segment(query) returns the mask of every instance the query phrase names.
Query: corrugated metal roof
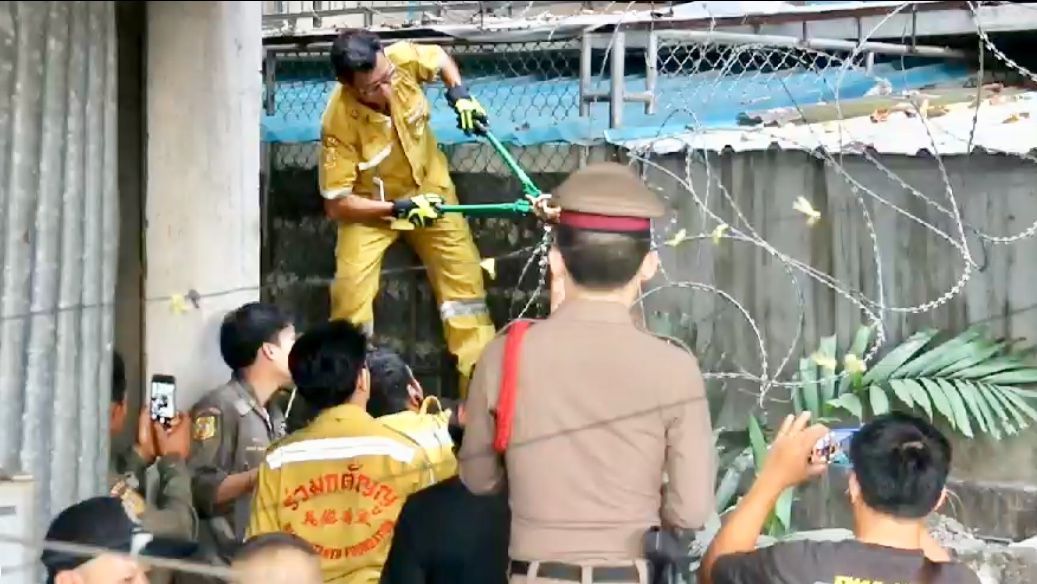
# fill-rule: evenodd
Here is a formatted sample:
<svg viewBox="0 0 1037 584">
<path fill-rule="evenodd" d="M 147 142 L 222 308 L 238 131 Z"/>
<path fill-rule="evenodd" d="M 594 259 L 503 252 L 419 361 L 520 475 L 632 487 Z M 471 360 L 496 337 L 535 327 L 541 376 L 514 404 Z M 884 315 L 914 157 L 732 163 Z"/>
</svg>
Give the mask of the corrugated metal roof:
<svg viewBox="0 0 1037 584">
<path fill-rule="evenodd" d="M 466 79 L 470 89 L 489 111 L 491 127 L 503 142 L 525 146 L 552 143 L 590 144 L 672 136 L 686 133 L 690 127 L 708 129 L 738 128 L 740 117 L 747 111 L 809 105 L 847 99 L 863 97 L 880 85 L 895 93 L 937 85 L 960 85 L 970 74 L 961 64 L 940 64 L 901 69 L 891 64 L 878 64 L 870 75 L 858 70 L 841 71 L 835 66 L 821 73 L 796 68 L 773 73 L 750 72 L 739 75 L 720 75 L 713 71 L 681 76 L 660 75 L 657 84 L 658 114 L 647 115 L 642 104 L 626 104 L 622 129 L 608 129 L 608 104 L 593 104 L 590 117 L 578 116 L 579 79 L 572 77 L 482 77 Z M 262 119 L 262 139 L 267 142 L 309 142 L 318 140 L 320 117 L 334 82 L 316 79 L 277 82 L 275 97 L 275 114 Z M 442 86 L 431 86 L 427 93 L 434 107 L 430 122 L 441 144 L 449 145 L 475 141 L 456 129 L 454 116 L 442 96 Z M 627 92 L 644 91 L 644 76 L 631 76 L 626 79 Z M 598 80 L 596 89 L 607 89 L 608 80 Z"/>
<path fill-rule="evenodd" d="M 1007 92 L 982 100 L 977 111 L 974 99 L 927 108 L 928 115 L 923 121 L 916 108 L 882 108 L 868 115 L 806 124 L 789 124 L 737 129 L 697 129 L 655 140 L 620 141 L 624 147 L 661 154 L 681 151 L 686 149 L 716 151 L 728 148 L 740 152 L 773 148 L 810 151 L 822 149 L 828 152 L 857 153 L 870 149 L 883 154 L 917 155 L 923 153 L 946 155 L 961 155 L 979 148 L 994 153 L 1022 155 L 1037 150 L 1037 91 L 1012 93 Z"/>
</svg>

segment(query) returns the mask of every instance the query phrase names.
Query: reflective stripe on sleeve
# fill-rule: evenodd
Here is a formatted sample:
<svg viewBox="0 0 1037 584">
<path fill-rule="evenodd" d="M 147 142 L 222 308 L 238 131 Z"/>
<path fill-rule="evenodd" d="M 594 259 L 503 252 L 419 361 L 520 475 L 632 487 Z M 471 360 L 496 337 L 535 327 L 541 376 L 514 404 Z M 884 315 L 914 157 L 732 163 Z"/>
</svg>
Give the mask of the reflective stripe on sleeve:
<svg viewBox="0 0 1037 584">
<path fill-rule="evenodd" d="M 372 168 L 380 164 L 390 153 L 392 149 L 392 144 L 389 144 L 382 150 L 375 154 L 372 158 L 367 161 L 360 162 L 358 165 L 359 170 L 364 171 Z"/>
</svg>

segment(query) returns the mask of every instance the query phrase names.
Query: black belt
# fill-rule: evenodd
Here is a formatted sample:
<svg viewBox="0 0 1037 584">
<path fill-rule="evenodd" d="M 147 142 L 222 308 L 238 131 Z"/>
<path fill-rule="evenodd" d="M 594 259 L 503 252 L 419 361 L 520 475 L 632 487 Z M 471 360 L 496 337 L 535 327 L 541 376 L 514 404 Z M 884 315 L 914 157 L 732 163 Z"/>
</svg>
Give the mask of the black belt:
<svg viewBox="0 0 1037 584">
<path fill-rule="evenodd" d="M 603 566 L 587 567 L 591 572 L 591 583 L 597 583 L 640 582 L 640 575 L 636 566 L 628 565 L 626 566 Z M 536 574 L 536 578 L 543 578 L 576 582 L 582 582 L 582 572 L 584 567 L 580 565 L 556 562 L 540 562 Z M 529 575 L 531 568 L 531 562 L 526 561 L 512 560 L 510 564 L 511 575 Z"/>
</svg>

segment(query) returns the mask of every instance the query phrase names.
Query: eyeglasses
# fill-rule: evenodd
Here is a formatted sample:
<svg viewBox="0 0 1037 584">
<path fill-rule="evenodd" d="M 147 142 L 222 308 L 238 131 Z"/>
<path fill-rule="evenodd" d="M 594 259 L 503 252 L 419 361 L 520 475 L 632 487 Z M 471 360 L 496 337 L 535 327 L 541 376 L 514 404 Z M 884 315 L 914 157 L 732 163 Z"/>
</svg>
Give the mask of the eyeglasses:
<svg viewBox="0 0 1037 584">
<path fill-rule="evenodd" d="M 376 95 L 381 87 L 384 85 L 391 85 L 392 82 L 396 74 L 396 65 L 390 64 L 389 68 L 381 78 L 361 88 L 357 88 L 357 92 L 362 96 L 368 97 Z"/>
</svg>

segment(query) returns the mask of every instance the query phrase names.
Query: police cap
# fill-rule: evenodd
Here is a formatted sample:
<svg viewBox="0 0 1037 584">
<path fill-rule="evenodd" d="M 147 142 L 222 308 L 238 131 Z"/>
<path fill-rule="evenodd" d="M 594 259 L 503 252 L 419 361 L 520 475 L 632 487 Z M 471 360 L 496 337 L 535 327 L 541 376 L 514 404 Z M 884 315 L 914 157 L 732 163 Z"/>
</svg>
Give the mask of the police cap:
<svg viewBox="0 0 1037 584">
<path fill-rule="evenodd" d="M 559 224 L 581 229 L 618 232 L 640 232 L 649 230 L 653 219 L 663 216 L 665 208 L 658 196 L 642 182 L 630 167 L 621 164 L 608 162 L 589 165 L 570 175 L 554 192 L 555 202 L 560 208 Z"/>
</svg>

